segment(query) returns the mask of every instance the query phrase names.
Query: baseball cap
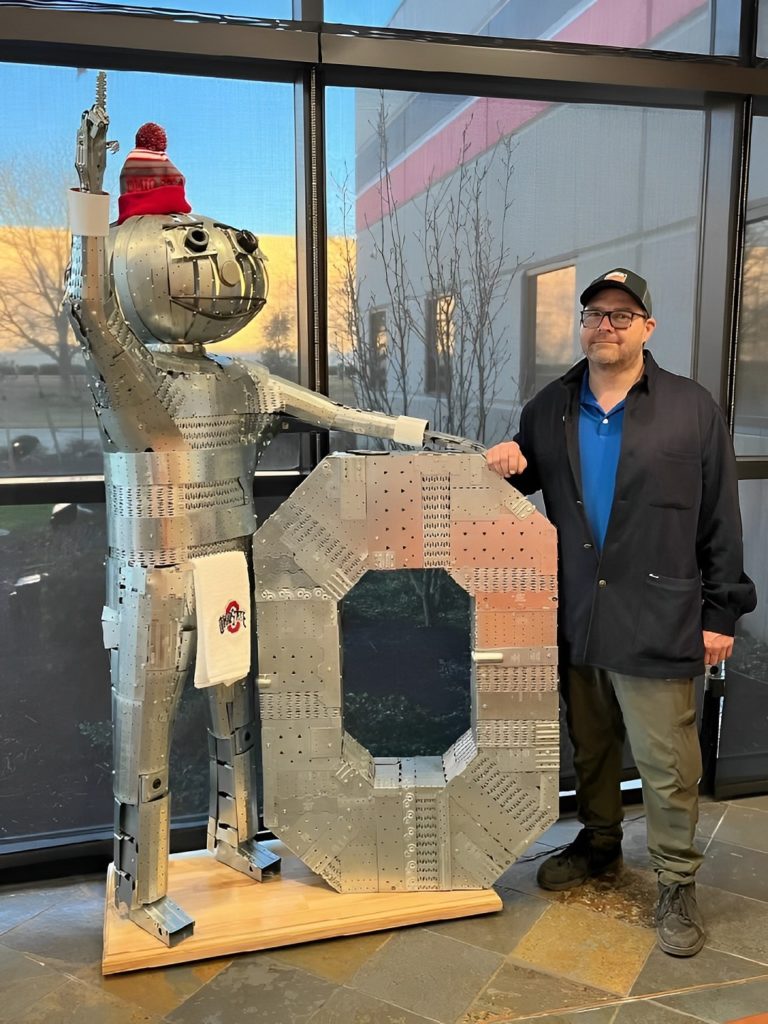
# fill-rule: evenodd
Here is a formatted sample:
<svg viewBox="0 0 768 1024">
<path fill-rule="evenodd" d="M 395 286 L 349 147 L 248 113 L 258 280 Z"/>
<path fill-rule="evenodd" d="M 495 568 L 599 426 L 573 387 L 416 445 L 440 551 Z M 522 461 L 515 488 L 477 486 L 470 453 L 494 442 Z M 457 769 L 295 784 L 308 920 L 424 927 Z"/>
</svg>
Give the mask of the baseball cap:
<svg viewBox="0 0 768 1024">
<path fill-rule="evenodd" d="M 652 316 L 652 308 L 651 297 L 646 280 L 634 272 L 623 268 L 616 268 L 601 275 L 590 283 L 579 297 L 583 307 L 594 295 L 605 288 L 616 288 L 626 292 L 635 299 L 648 315 Z"/>
</svg>

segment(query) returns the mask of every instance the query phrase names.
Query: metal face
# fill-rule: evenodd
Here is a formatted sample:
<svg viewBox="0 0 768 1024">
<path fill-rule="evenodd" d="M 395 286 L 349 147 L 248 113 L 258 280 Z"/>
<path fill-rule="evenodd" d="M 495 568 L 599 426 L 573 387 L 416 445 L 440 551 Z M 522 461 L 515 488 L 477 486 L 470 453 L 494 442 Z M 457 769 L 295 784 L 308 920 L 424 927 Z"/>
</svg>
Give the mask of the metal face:
<svg viewBox="0 0 768 1024">
<path fill-rule="evenodd" d="M 556 664 L 556 540 L 554 528 L 523 498 L 485 467 L 482 455 L 420 453 L 329 456 L 254 537 L 266 822 L 294 853 L 340 891 L 368 891 L 475 888 L 489 886 L 558 816 L 558 718 Z M 343 729 L 338 601 L 368 569 L 444 568 L 472 597 L 472 727 L 440 757 L 375 758 Z"/>
<path fill-rule="evenodd" d="M 209 343 L 225 339 L 243 328 L 263 308 L 267 293 L 267 279 L 263 256 L 253 233 L 236 229 L 199 214 L 133 217 L 111 231 L 112 275 L 124 319 L 143 341 L 172 344 Z"/>
</svg>

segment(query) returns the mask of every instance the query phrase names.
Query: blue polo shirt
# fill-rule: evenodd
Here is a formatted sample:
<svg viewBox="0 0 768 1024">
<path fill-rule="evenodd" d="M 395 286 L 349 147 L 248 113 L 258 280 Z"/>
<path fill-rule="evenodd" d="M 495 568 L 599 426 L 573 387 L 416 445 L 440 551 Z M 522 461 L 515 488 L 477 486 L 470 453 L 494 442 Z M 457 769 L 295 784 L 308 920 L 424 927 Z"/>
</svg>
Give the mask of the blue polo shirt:
<svg viewBox="0 0 768 1024">
<path fill-rule="evenodd" d="M 590 389 L 586 371 L 582 379 L 580 398 L 579 433 L 582 492 L 585 509 L 598 549 L 602 551 L 614 497 L 616 475 L 620 453 L 625 402 L 621 402 L 607 413 L 600 406 Z"/>
</svg>

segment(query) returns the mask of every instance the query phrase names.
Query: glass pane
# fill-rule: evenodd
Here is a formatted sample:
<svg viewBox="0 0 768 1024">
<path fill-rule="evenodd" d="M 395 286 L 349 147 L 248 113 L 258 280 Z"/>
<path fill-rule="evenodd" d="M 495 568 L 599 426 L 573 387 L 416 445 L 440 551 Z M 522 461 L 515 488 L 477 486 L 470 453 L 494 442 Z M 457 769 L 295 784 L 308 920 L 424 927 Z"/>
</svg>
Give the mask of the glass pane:
<svg viewBox="0 0 768 1024">
<path fill-rule="evenodd" d="M 757 46 L 757 55 L 761 57 L 768 57 L 768 4 L 763 0 L 759 0 L 758 11 Z"/>
<path fill-rule="evenodd" d="M 75 136 L 82 111 L 93 103 L 96 72 L 64 68 L 0 64 L 0 88 L 7 99 L 0 113 L 0 427 L 0 476 L 99 473 L 101 444 L 78 349 L 62 308 L 64 271 L 69 257 L 65 190 L 77 181 L 73 166 Z M 109 158 L 105 180 L 116 213 L 120 168 L 134 144 L 136 130 L 144 121 L 157 121 L 168 131 L 168 155 L 186 177 L 186 195 L 194 210 L 257 233 L 268 262 L 270 293 L 266 308 L 246 328 L 211 351 L 264 362 L 273 372 L 296 379 L 297 355 L 293 91 L 292 85 L 112 71 L 108 76 L 109 137 L 120 142 L 120 153 Z M 285 438 L 266 455 L 262 468 L 287 468 L 296 464 L 296 438 Z M 247 130 L 248 123 L 259 125 L 259 132 Z"/>
<path fill-rule="evenodd" d="M 764 599 L 768 586 L 768 520 L 764 512 L 768 506 L 768 480 L 740 481 L 739 489 L 745 541 L 745 570 L 755 582 L 760 599 L 756 610 L 740 620 L 737 627 L 737 637 L 733 655 L 726 665 L 726 685 L 716 777 L 717 790 L 729 787 L 725 795 L 736 795 L 738 791 L 749 792 L 755 783 L 768 784 L 768 604 Z"/>
<path fill-rule="evenodd" d="M 105 592 L 106 525 L 104 504 L 69 505 L 0 506 L 0 751 L 0 844 L 34 845 L 37 841 L 111 830 L 113 818 L 110 678 L 108 658 L 102 644 L 101 618 Z M 205 691 L 195 689 L 188 680 L 174 725 L 170 773 L 174 822 L 199 821 L 207 815 L 209 775 L 207 730 L 209 717 Z M 279 507 L 281 498 L 263 497 L 255 502 L 260 523 Z"/>
<path fill-rule="evenodd" d="M 4 755 L 0 767 L 3 814 L 0 819 L 0 842 L 26 842 L 92 831 L 110 831 L 112 823 L 112 767 L 109 665 L 102 643 L 100 620 L 104 598 L 105 506 L 72 504 L 0 507 L 0 644 L 2 659 L 0 742 Z M 201 817 L 206 811 L 207 764 L 206 709 L 197 691 L 183 704 L 174 736 L 175 817 Z"/>
<path fill-rule="evenodd" d="M 518 39 L 530 39 L 634 48 L 672 50 L 689 53 L 736 53 L 737 33 L 732 31 L 727 42 L 721 41 L 717 49 L 711 49 L 712 17 L 709 0 L 546 0 L 536 3 L 524 3 L 519 0 L 484 0 L 470 4 L 459 0 L 325 0 L 325 17 L 328 22 Z M 734 3 L 729 14 L 734 21 L 738 18 L 738 6 Z"/>
<path fill-rule="evenodd" d="M 737 352 L 734 443 L 738 455 L 768 455 L 768 335 L 764 329 L 768 312 L 768 166 L 768 118 L 755 118 L 753 122 L 743 268 L 741 309 Z"/>
<path fill-rule="evenodd" d="M 470 726 L 470 624 L 469 595 L 442 570 L 404 570 L 367 572 L 341 602 L 343 633 L 343 689 L 345 729 L 376 757 L 408 757 L 443 754 Z"/>
<path fill-rule="evenodd" d="M 676 373 L 690 373 L 700 197 L 698 186 L 703 158 L 703 113 L 690 111 L 550 103 L 414 93 L 333 89 L 328 94 L 329 331 L 332 396 L 361 406 L 428 418 L 436 429 L 494 443 L 515 431 L 523 401 L 546 380 L 563 372 L 576 356 L 578 295 L 592 279 L 616 266 L 628 266 L 648 277 L 658 325 L 651 344 L 661 364 Z M 601 156 L 591 139 L 622 138 L 621 168 Z"/>
</svg>

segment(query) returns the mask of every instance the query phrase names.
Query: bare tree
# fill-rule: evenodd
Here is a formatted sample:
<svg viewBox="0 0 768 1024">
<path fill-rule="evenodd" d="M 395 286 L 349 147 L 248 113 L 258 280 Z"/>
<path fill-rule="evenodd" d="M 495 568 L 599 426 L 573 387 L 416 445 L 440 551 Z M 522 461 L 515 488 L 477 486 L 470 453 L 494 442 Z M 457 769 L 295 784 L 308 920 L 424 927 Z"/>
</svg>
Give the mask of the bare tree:
<svg viewBox="0 0 768 1024">
<path fill-rule="evenodd" d="M 47 167 L 40 165 L 39 155 L 16 155 L 0 164 L 0 207 L 4 214 L 0 237 L 7 259 L 0 285 L 0 314 L 4 327 L 4 342 L 31 347 L 48 356 L 58 365 L 63 387 L 70 392 L 72 383 L 72 358 L 78 350 L 66 314 L 62 309 L 65 269 L 69 259 L 69 240 L 66 228 L 66 175 L 62 161 L 50 159 Z"/>
<path fill-rule="evenodd" d="M 288 379 L 297 380 L 297 352 L 294 317 L 291 311 L 279 308 L 266 319 L 263 329 L 264 346 L 259 350 L 259 359 L 271 372 Z"/>
<path fill-rule="evenodd" d="M 388 109 L 382 92 L 373 131 L 379 148 L 378 215 L 374 223 L 366 222 L 362 232 L 376 271 L 373 285 L 360 265 L 360 232 L 356 232 L 354 200 L 348 177 L 336 183 L 342 226 L 337 271 L 342 282 L 333 311 L 342 327 L 341 359 L 361 404 L 389 412 L 412 413 L 416 397 L 431 402 L 430 418 L 437 429 L 487 442 L 507 435 L 519 412 L 519 402 L 507 403 L 508 413 L 500 413 L 503 395 L 518 392 L 511 363 L 514 348 L 509 311 L 510 291 L 516 274 L 526 261 L 513 254 L 511 238 L 514 197 L 514 140 L 503 135 L 494 148 L 474 155 L 469 139 L 472 117 L 466 118 L 454 172 L 438 180 L 428 179 L 424 193 L 403 210 L 394 189 L 388 146 Z M 413 584 L 421 597 L 425 626 L 432 623 L 444 580 L 444 574 L 427 569 Z M 414 369 L 414 354 L 424 352 L 426 376 Z M 386 346 L 379 338 L 386 317 Z"/>
<path fill-rule="evenodd" d="M 526 261 L 513 254 L 511 243 L 515 141 L 507 135 L 495 147 L 475 157 L 468 139 L 473 117 L 466 119 L 454 172 L 438 181 L 428 179 L 424 193 L 404 211 L 395 194 L 389 160 L 386 103 L 382 93 L 374 129 L 379 149 L 378 215 L 374 223 L 365 223 L 364 235 L 377 271 L 374 285 L 360 268 L 350 176 L 336 183 L 343 233 L 336 268 L 343 286 L 331 301 L 343 334 L 339 353 L 361 404 L 407 415 L 420 391 L 431 397 L 434 427 L 487 442 L 508 431 L 519 410 L 516 404 L 503 418 L 497 413 L 503 393 L 514 391 L 515 377 L 512 366 L 513 341 L 508 313 L 510 292 L 516 274 Z M 425 351 L 429 379 L 415 369 L 414 353 Z M 380 310 L 386 317 L 386 346 L 380 336 L 383 320 L 376 317 Z M 496 409 L 496 422 L 492 427 L 489 414 Z"/>
</svg>

